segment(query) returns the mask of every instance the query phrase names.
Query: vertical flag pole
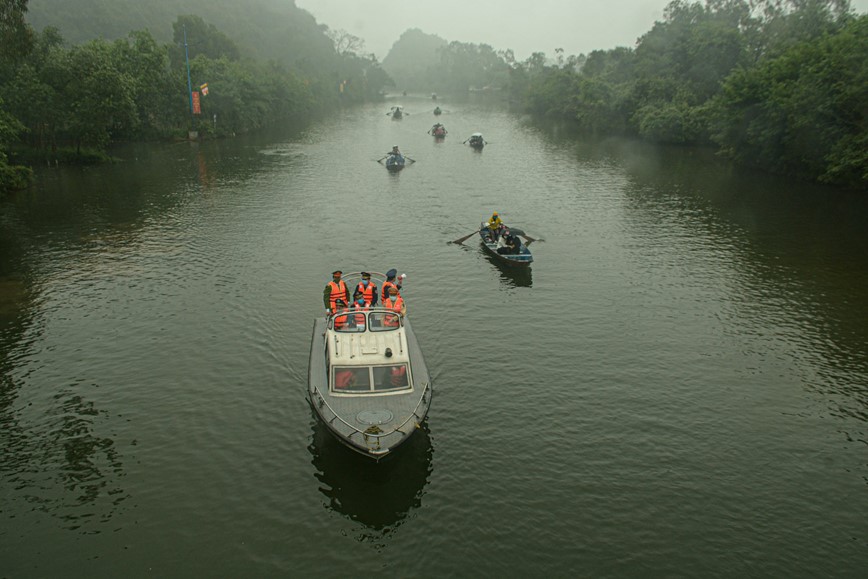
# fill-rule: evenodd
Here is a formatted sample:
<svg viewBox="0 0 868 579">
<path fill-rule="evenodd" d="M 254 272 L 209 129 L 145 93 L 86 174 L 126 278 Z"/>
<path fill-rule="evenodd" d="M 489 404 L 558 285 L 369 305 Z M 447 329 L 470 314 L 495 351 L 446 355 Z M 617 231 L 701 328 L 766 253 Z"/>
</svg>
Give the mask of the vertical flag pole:
<svg viewBox="0 0 868 579">
<path fill-rule="evenodd" d="M 192 85 L 191 81 L 189 60 L 188 51 L 188 47 L 186 31 L 186 25 L 184 24 L 183 26 L 185 58 L 187 73 L 188 96 L 191 114 L 192 128 L 191 137 L 196 138 L 192 135 L 195 133 L 195 117 L 193 105 Z"/>
</svg>

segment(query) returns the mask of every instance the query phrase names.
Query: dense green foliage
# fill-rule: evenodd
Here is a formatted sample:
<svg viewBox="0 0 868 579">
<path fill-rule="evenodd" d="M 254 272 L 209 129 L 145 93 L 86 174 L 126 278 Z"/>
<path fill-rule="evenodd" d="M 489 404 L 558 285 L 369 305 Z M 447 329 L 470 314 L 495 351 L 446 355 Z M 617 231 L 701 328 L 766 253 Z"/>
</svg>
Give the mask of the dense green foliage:
<svg viewBox="0 0 868 579">
<path fill-rule="evenodd" d="M 198 15 L 217 30 L 230 37 L 244 56 L 253 60 L 262 61 L 274 60 L 287 67 L 306 62 L 314 64 L 321 62 L 325 54 L 334 52 L 332 43 L 325 33 L 325 27 L 317 24 L 311 14 L 296 7 L 293 0 L 248 0 L 241 2 L 234 0 L 29 0 L 28 22 L 38 31 L 55 26 L 71 44 L 80 44 L 96 38 L 111 40 L 124 39 L 131 30 L 148 30 L 158 43 L 173 42 L 173 24 L 180 16 L 193 14 Z M 190 36 L 190 44 L 212 42 L 201 36 Z"/>
<path fill-rule="evenodd" d="M 675 0 L 668 5 L 663 18 L 638 40 L 635 49 L 619 48 L 550 62 L 541 53 L 513 66 L 511 97 L 527 111 L 572 122 L 588 133 L 633 135 L 656 143 L 717 145 L 722 153 L 740 162 L 847 187 L 866 188 L 868 178 L 868 15 L 853 16 L 846 0 L 708 0 L 704 3 Z"/>
<path fill-rule="evenodd" d="M 347 43 L 347 33 L 330 31 L 290 1 L 262 0 L 240 4 L 223 0 L 149 1 L 146 7 L 124 0 L 34 0 L 30 0 L 38 9 L 34 21 L 47 22 L 36 34 L 24 18 L 28 8 L 27 0 L 0 0 L 0 51 L 5 57 L 0 64 L 0 190 L 26 185 L 28 170 L 8 166 L 6 152 L 11 143 L 22 142 L 31 149 L 27 157 L 47 160 L 98 159 L 111 141 L 120 140 L 183 137 L 193 128 L 202 136 L 228 135 L 255 130 L 340 105 L 380 97 L 383 87 L 392 81 L 373 57 L 356 53 L 363 47 L 359 38 Z M 229 24 L 226 31 L 196 14 L 176 14 L 178 7 L 199 7 Z M 201 115 L 192 115 L 188 81 L 194 92 L 207 82 L 209 94 L 201 94 Z M 171 33 L 162 44 L 149 29 L 123 28 L 134 20 L 149 23 L 154 29 Z M 64 33 L 72 33 L 77 42 L 71 46 L 65 45 Z M 63 31 L 49 23 L 63 24 Z"/>
<path fill-rule="evenodd" d="M 825 34 L 813 41 L 794 44 L 775 58 L 765 60 L 757 66 L 738 70 L 727 78 L 720 93 L 710 108 L 713 115 L 713 139 L 732 157 L 742 162 L 854 187 L 868 183 L 868 48 L 868 15 L 850 21 L 834 34 Z"/>
</svg>

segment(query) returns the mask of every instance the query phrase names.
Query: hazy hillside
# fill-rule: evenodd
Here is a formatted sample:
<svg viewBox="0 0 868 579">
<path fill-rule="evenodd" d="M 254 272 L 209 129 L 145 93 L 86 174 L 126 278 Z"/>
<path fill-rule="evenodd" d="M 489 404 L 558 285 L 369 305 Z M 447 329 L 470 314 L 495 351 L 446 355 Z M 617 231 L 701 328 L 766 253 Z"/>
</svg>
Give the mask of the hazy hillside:
<svg viewBox="0 0 868 579">
<path fill-rule="evenodd" d="M 303 65 L 309 61 L 321 61 L 324 54 L 334 51 L 332 43 L 324 34 L 325 27 L 317 24 L 312 15 L 296 6 L 293 0 L 29 0 L 28 22 L 38 30 L 50 25 L 58 28 L 67 42 L 76 44 L 95 38 L 113 39 L 126 37 L 131 30 L 148 29 L 158 42 L 170 42 L 172 38 L 172 23 L 179 15 L 196 14 L 236 41 L 244 56 L 265 60 L 272 59 L 282 63 Z"/>
<path fill-rule="evenodd" d="M 394 44 L 382 63 L 382 67 L 394 80 L 398 88 L 413 90 L 436 90 L 438 85 L 431 77 L 434 71 L 440 63 L 440 57 L 438 50 L 448 45 L 447 41 L 435 35 L 428 35 L 417 28 L 406 30 Z"/>
</svg>

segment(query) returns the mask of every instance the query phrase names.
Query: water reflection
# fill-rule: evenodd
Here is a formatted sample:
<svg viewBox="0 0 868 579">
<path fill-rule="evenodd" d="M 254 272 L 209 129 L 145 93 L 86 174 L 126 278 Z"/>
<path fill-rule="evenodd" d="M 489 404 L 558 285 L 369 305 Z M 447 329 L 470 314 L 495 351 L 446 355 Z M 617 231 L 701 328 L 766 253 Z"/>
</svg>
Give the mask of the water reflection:
<svg viewBox="0 0 868 579">
<path fill-rule="evenodd" d="M 45 425 L 23 419 L 26 413 L 17 412 L 13 415 L 11 406 L 4 408 L 2 441 L 5 452 L 2 467 L 3 476 L 17 490 L 6 497 L 8 506 L 20 500 L 29 503 L 32 509 L 44 512 L 64 521 L 66 529 L 90 534 L 100 532 L 91 525 L 110 521 L 129 494 L 118 483 L 124 475 L 123 465 L 113 439 L 96 434 L 97 422 L 105 413 L 97 410 L 94 404 L 75 392 L 67 390 L 54 395 L 55 408 L 49 413 L 53 415 Z M 12 381 L 4 379 L 4 393 L 18 389 Z"/>
<path fill-rule="evenodd" d="M 497 270 L 500 275 L 502 282 L 508 287 L 532 287 L 532 270 L 530 266 L 526 267 L 519 267 L 506 264 L 489 254 L 480 246 L 479 251 L 483 254 L 485 259 Z"/>
<path fill-rule="evenodd" d="M 333 437 L 319 420 L 314 420 L 313 439 L 309 449 L 312 455 L 312 463 L 317 471 L 316 476 L 321 483 L 320 490 L 326 497 L 328 507 L 376 532 L 380 536 L 388 533 L 402 524 L 412 510 L 421 506 L 423 491 L 428 482 L 432 469 L 432 447 L 427 422 L 394 454 L 377 463 L 346 448 Z"/>
</svg>

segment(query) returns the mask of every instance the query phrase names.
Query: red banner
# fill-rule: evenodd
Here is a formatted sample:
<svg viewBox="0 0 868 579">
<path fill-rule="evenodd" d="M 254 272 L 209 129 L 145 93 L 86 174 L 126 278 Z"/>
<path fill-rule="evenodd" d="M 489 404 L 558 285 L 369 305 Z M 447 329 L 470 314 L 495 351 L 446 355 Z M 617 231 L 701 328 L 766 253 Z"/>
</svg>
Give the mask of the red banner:
<svg viewBox="0 0 868 579">
<path fill-rule="evenodd" d="M 198 91 L 193 91 L 192 96 L 193 114 L 197 115 L 201 114 L 200 101 L 200 95 Z"/>
</svg>

